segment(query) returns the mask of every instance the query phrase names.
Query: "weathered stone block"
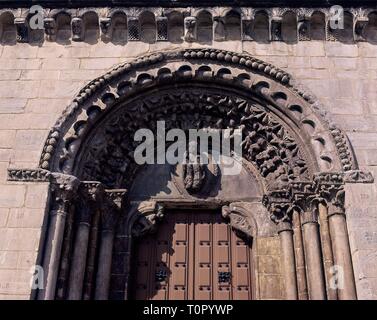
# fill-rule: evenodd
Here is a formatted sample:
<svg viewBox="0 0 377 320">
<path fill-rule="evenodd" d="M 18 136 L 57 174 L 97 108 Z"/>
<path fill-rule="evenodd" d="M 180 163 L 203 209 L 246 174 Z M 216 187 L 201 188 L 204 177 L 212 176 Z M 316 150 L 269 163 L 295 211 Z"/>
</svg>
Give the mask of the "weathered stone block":
<svg viewBox="0 0 377 320">
<path fill-rule="evenodd" d="M 105 70 L 110 68 L 118 64 L 119 64 L 120 60 L 117 58 L 90 58 L 86 59 L 81 59 L 80 69 L 94 69 Z"/>
<path fill-rule="evenodd" d="M 0 98 L 0 113 L 10 113 L 8 114 L 15 113 L 20 113 L 24 112 L 24 109 L 27 102 L 27 99 L 13 98 Z M 13 95 L 16 96 L 16 94 Z"/>
<path fill-rule="evenodd" d="M 0 208 L 0 227 L 5 227 L 6 225 L 9 213 L 9 209 L 7 208 Z"/>
<path fill-rule="evenodd" d="M 24 185 L 1 185 L 0 188 L 1 192 L 0 193 L 0 207 L 3 208 L 13 208 L 22 207 L 24 203 L 25 197 L 25 193 L 26 189 Z"/>
<path fill-rule="evenodd" d="M 8 228 L 39 228 L 42 226 L 45 210 L 43 209 L 18 208 L 17 208 L 11 208 L 9 215 L 7 225 Z"/>
<path fill-rule="evenodd" d="M 73 70 L 79 68 L 80 63 L 80 59 L 68 58 L 49 58 L 47 59 L 43 59 L 42 69 L 49 70 L 68 70 L 72 69 Z"/>
<path fill-rule="evenodd" d="M 43 209 L 46 207 L 46 203 L 48 194 L 48 183 L 38 184 L 33 183 L 35 184 L 28 185 L 26 194 L 25 205 L 28 208 L 34 208 Z"/>
<path fill-rule="evenodd" d="M 16 131 L 17 130 L 0 130 L 0 148 L 9 148 L 13 147 L 15 141 Z"/>
</svg>

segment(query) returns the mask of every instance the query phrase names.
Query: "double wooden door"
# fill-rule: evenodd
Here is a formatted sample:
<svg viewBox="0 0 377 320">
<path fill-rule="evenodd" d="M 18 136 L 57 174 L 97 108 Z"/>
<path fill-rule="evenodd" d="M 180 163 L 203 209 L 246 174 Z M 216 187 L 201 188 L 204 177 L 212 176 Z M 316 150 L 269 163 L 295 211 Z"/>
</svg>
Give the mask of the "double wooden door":
<svg viewBox="0 0 377 320">
<path fill-rule="evenodd" d="M 183 299 L 188 300 L 215 300 L 252 299 L 253 275 L 253 265 L 251 244 L 246 243 L 235 234 L 219 212 L 188 210 L 167 211 L 164 220 L 159 224 L 157 232 L 140 239 L 135 245 L 133 257 L 132 288 L 131 297 L 140 300 L 156 299 L 163 300 Z"/>
</svg>

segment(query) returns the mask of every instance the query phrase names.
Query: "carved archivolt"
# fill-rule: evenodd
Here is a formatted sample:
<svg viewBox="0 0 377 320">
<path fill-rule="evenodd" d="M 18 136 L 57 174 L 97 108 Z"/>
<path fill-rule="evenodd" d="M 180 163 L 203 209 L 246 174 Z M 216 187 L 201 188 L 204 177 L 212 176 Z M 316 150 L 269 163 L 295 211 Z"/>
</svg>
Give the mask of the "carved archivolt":
<svg viewBox="0 0 377 320">
<path fill-rule="evenodd" d="M 166 120 L 167 127 L 190 128 L 214 127 L 219 128 L 244 128 L 244 155 L 255 164 L 262 176 L 280 180 L 275 188 L 279 188 L 291 181 L 310 179 L 314 173 L 324 171 L 348 172 L 358 169 L 346 137 L 338 127 L 328 121 L 318 100 L 292 80 L 290 75 L 274 66 L 247 55 L 212 49 L 189 49 L 178 51 L 152 54 L 118 66 L 106 74 L 92 81 L 82 89 L 51 130 L 43 150 L 40 165 L 41 169 L 75 174 L 86 180 L 98 180 L 110 187 L 122 187 L 123 183 L 121 176 L 126 177 L 126 171 L 132 175 L 128 152 L 134 146 L 132 131 L 141 127 L 153 129 L 154 120 Z M 101 172 L 96 171 L 96 165 L 105 169 Z M 183 89 L 189 86 L 193 89 L 188 92 Z M 93 160 L 85 163 L 86 156 Z"/>
</svg>

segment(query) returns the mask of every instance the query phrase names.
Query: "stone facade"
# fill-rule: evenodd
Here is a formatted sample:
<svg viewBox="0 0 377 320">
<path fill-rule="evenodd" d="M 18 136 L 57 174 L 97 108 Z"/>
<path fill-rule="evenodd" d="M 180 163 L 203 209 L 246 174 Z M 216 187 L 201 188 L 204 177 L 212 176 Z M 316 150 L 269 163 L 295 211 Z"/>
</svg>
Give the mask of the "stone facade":
<svg viewBox="0 0 377 320">
<path fill-rule="evenodd" d="M 229 8 L 210 8 L 209 25 L 205 19 L 189 21 L 188 17 L 197 17 L 200 8 L 192 8 L 180 25 L 173 19 L 168 21 L 161 8 L 155 8 L 150 16 L 140 9 L 126 8 L 125 13 L 133 12 L 136 23 L 131 35 L 132 18 L 127 20 L 120 13 L 117 25 L 110 9 L 96 8 L 91 13 L 70 8 L 64 11 L 73 13 L 71 20 L 58 19 L 52 10 L 46 15 L 44 41 L 32 30 L 25 36 L 22 27 L 25 22 L 25 12 L 19 8 L 0 11 L 0 19 L 2 42 L 0 48 L 0 299 L 25 299 L 36 298 L 29 288 L 33 265 L 41 265 L 48 223 L 48 204 L 51 197 L 49 173 L 27 171 L 41 166 L 41 155 L 46 154 L 45 143 L 58 119 L 85 85 L 119 65 L 153 54 L 187 49 L 210 48 L 248 55 L 272 65 L 290 74 L 294 80 L 310 90 L 319 99 L 322 112 L 328 120 L 337 124 L 349 138 L 360 170 L 377 176 L 377 23 L 370 7 L 360 16 L 369 18 L 369 22 L 364 25 L 356 9 L 351 11 L 351 20 L 364 31 L 351 27 L 351 34 L 330 34 L 323 24 L 325 39 L 305 38 L 300 23 L 292 28 L 285 20 L 293 18 L 284 16 L 284 10 L 275 16 L 276 11 L 268 9 L 270 27 L 282 28 L 283 32 L 270 36 L 267 29 L 267 41 L 253 39 L 264 33 L 262 29 L 250 35 L 246 31 L 220 32 Z M 366 184 L 346 184 L 345 206 L 354 275 L 358 299 L 377 299 L 377 186 L 375 182 Z M 259 295 L 260 299 L 283 299 L 285 293 L 279 238 L 277 233 L 257 240 L 258 253 Z M 236 23 L 255 20 L 254 13 L 243 8 Z M 295 8 L 294 17 L 300 17 Z M 14 24 L 9 12 L 15 17 Z M 303 17 L 312 17 L 307 12 Z M 23 169 L 23 173 L 14 173 Z M 366 182 L 372 182 L 369 176 Z"/>
</svg>

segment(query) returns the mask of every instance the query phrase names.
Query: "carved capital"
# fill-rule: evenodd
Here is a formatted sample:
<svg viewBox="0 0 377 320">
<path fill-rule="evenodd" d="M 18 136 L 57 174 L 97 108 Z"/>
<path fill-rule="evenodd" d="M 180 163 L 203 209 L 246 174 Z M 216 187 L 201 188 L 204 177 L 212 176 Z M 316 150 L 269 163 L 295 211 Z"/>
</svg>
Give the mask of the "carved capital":
<svg viewBox="0 0 377 320">
<path fill-rule="evenodd" d="M 51 189 L 53 200 L 54 198 L 53 205 L 53 211 L 58 211 L 62 213 L 62 214 L 66 214 L 69 205 L 75 197 L 77 195 L 77 191 L 80 184 L 80 181 L 74 176 L 56 173 L 52 173 L 52 181 L 50 189 Z"/>
<path fill-rule="evenodd" d="M 328 208 L 328 215 L 330 216 L 334 214 L 345 214 L 344 201 L 345 192 L 344 189 L 344 185 L 341 183 L 319 183 L 317 193 L 320 200 L 326 203 Z"/>
<path fill-rule="evenodd" d="M 121 213 L 121 208 L 123 204 L 124 199 L 127 193 L 127 190 L 118 190 L 114 191 L 106 190 L 103 196 L 103 199 L 101 203 L 101 224 L 102 232 L 114 232 L 114 230 Z"/>
<path fill-rule="evenodd" d="M 284 191 L 272 192 L 264 196 L 262 201 L 269 211 L 271 220 L 278 224 L 285 222 L 291 222 L 293 206 L 291 202 L 290 195 L 289 191 L 282 190 Z"/>
<path fill-rule="evenodd" d="M 132 235 L 136 237 L 140 237 L 146 234 L 156 231 L 157 224 L 164 216 L 164 207 L 160 204 L 155 201 L 146 201 L 139 204 L 136 209 L 136 212 L 132 213 L 135 215 L 135 219 L 132 225 Z"/>
<path fill-rule="evenodd" d="M 255 234 L 256 230 L 254 230 L 248 219 L 249 219 L 248 215 L 245 209 L 239 207 L 235 204 L 231 204 L 228 206 L 222 206 L 222 216 L 226 219 L 228 219 L 231 226 L 238 233 L 240 237 L 245 238 L 251 238 Z"/>
</svg>

